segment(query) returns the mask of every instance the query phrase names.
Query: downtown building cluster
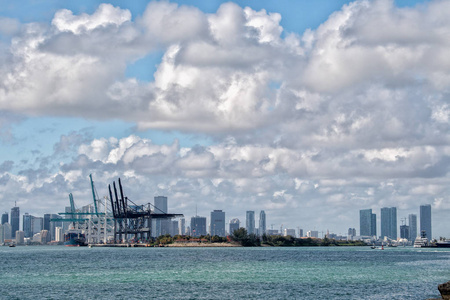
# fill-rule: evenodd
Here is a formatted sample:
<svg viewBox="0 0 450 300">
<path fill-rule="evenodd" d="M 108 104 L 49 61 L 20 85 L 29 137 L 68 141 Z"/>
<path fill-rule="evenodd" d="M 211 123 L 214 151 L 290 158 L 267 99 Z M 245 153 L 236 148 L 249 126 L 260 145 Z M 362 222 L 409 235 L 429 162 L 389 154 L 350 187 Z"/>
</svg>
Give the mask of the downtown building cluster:
<svg viewBox="0 0 450 300">
<path fill-rule="evenodd" d="M 63 234 L 66 227 L 62 221 L 62 217 L 56 214 L 46 214 L 42 217 L 38 217 L 25 213 L 22 217 L 22 224 L 20 224 L 20 209 L 17 205 L 11 209 L 10 218 L 9 217 L 8 212 L 4 212 L 1 217 L 0 234 L 0 244 L 10 244 L 12 243 L 21 245 L 34 243 L 41 244 L 46 244 L 52 242 L 63 242 Z"/>
<path fill-rule="evenodd" d="M 210 214 L 209 225 L 206 217 L 197 215 L 190 218 L 190 223 L 186 223 L 186 219 L 182 218 L 178 220 L 159 219 L 153 220 L 153 229 L 152 236 L 156 237 L 167 234 L 172 236 L 177 235 L 188 235 L 194 237 L 199 237 L 208 235 L 215 236 L 224 237 L 231 234 L 236 230 L 242 227 L 239 218 L 234 218 L 229 221 L 227 226 L 225 210 L 213 210 Z M 256 234 L 261 235 L 266 233 L 266 218 L 264 210 L 260 212 L 259 227 L 255 227 L 255 215 L 254 211 L 247 211 L 246 228 L 248 234 Z M 168 213 L 168 198 L 164 196 L 156 196 L 154 199 L 154 210 L 163 213 Z"/>
<path fill-rule="evenodd" d="M 157 219 L 159 218 L 152 219 L 151 230 L 151 236 L 156 238 L 165 235 L 185 235 L 195 237 L 199 237 L 208 235 L 213 236 L 225 237 L 233 234 L 236 229 L 245 228 L 249 235 L 253 234 L 257 236 L 270 235 L 290 236 L 298 238 L 306 237 L 315 238 L 319 238 L 319 231 L 315 230 L 309 230 L 304 234 L 303 229 L 299 228 L 284 228 L 280 225 L 279 229 L 274 229 L 272 224 L 268 229 L 266 213 L 263 209 L 257 214 L 252 210 L 246 211 L 245 218 L 245 223 L 243 223 L 237 218 L 232 218 L 227 222 L 225 210 L 214 210 L 210 212 L 209 223 L 207 217 L 196 215 L 190 218 L 190 223 L 186 218 L 173 219 L 167 218 Z M 60 244 L 64 242 L 64 234 L 70 229 L 70 225 L 74 223 L 77 219 L 76 214 L 93 214 L 94 210 L 92 205 L 85 205 L 74 213 L 73 207 L 65 207 L 65 212 L 58 214 L 47 213 L 42 217 L 38 216 L 34 216 L 28 213 L 23 214 L 21 223 L 20 207 L 14 206 L 11 210 L 10 217 L 6 211 L 2 216 L 0 230 L 0 244 Z M 169 214 L 168 205 L 168 198 L 165 196 L 155 196 L 154 198 L 152 211 L 158 214 Z M 347 237 L 327 233 L 327 237 L 335 239 L 347 239 Z M 111 240 L 111 235 L 107 239 L 105 235 L 105 240 Z M 259 216 L 258 221 L 256 216 Z M 322 231 L 322 238 L 324 234 Z"/>
<path fill-rule="evenodd" d="M 401 239 L 413 242 L 419 236 L 425 235 L 429 241 L 432 239 L 432 222 L 431 205 L 420 205 L 420 228 L 418 228 L 417 214 L 409 214 L 407 218 L 406 217 L 401 219 L 402 224 L 398 227 L 397 208 L 395 207 L 383 207 L 380 211 L 380 235 L 377 234 L 377 219 L 376 214 L 372 212 L 372 209 L 366 209 L 360 210 L 360 239 L 377 239 L 377 237 L 385 240 L 396 241 Z M 356 236 L 356 230 L 349 228 L 349 235 Z M 399 231 L 401 235 L 397 235 Z"/>
<path fill-rule="evenodd" d="M 260 210 L 258 220 L 256 220 L 256 212 L 251 210 L 246 211 L 245 225 L 237 218 L 232 218 L 227 222 L 225 210 L 214 210 L 210 212 L 209 224 L 208 217 L 196 215 L 191 217 L 189 222 L 184 217 L 177 220 L 157 219 L 153 221 L 153 227 L 152 236 L 156 237 L 167 234 L 172 236 L 179 235 L 186 235 L 194 237 L 199 237 L 209 235 L 214 236 L 225 237 L 233 234 L 236 229 L 245 228 L 248 234 L 254 234 L 258 236 L 269 235 L 279 235 L 297 237 L 306 237 L 319 238 L 319 231 L 314 230 L 308 231 L 303 235 L 303 229 L 299 228 L 295 229 L 291 228 L 286 228 L 274 229 L 272 225 L 270 229 L 267 226 L 267 220 L 265 210 Z M 156 196 L 154 199 L 154 210 L 163 213 L 168 213 L 168 198 L 164 196 Z"/>
</svg>

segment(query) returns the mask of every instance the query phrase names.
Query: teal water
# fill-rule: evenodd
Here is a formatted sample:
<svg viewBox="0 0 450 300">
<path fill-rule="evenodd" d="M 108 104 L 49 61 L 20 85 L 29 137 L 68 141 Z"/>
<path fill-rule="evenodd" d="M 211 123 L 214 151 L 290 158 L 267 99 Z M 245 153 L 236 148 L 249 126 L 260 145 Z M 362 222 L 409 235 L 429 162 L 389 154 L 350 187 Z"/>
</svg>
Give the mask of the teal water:
<svg viewBox="0 0 450 300">
<path fill-rule="evenodd" d="M 72 248 L 58 246 L 0 247 L 0 298 L 5 299 L 234 299 L 425 299 L 440 296 L 436 285 L 450 280 L 450 249 L 388 248 L 384 250 L 373 250 L 368 247 L 264 248 Z"/>
</svg>

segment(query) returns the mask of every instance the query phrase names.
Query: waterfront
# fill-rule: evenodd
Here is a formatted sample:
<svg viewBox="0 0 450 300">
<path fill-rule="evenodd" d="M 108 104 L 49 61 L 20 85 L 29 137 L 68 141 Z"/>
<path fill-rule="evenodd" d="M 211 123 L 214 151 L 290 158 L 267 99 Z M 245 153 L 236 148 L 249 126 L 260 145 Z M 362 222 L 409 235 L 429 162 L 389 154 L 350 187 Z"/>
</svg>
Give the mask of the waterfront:
<svg viewBox="0 0 450 300">
<path fill-rule="evenodd" d="M 38 246 L 34 247 L 0 247 L 0 297 L 7 299 L 120 299 L 143 298 L 178 299 L 326 299 L 425 299 L 440 296 L 436 285 L 450 280 L 450 251 L 446 249 L 389 248 L 385 250 L 373 250 L 368 247 L 344 247 L 250 248 L 71 248 L 56 246 Z"/>
</svg>

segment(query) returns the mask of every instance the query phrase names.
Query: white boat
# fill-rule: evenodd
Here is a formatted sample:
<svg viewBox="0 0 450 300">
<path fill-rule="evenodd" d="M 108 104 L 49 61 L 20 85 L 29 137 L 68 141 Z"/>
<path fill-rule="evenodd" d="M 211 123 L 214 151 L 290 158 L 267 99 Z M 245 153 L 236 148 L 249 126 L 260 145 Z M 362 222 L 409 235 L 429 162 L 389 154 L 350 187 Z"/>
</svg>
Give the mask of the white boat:
<svg viewBox="0 0 450 300">
<path fill-rule="evenodd" d="M 427 238 L 417 237 L 414 242 L 414 246 L 412 247 L 419 248 L 427 246 L 428 242 Z"/>
<path fill-rule="evenodd" d="M 428 246 L 428 239 L 427 239 L 425 231 L 422 231 L 421 236 L 416 238 L 414 242 L 414 246 L 415 248 L 419 248 Z"/>
</svg>

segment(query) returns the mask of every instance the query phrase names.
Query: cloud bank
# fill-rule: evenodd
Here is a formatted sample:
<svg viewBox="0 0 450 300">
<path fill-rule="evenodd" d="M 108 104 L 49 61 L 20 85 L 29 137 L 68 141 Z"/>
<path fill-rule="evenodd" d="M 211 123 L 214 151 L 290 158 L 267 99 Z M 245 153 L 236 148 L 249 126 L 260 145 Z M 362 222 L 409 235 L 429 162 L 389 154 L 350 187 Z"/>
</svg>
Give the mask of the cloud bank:
<svg viewBox="0 0 450 300">
<path fill-rule="evenodd" d="M 448 212 L 448 175 L 450 159 L 449 134 L 450 32 L 450 2 L 437 0 L 411 8 L 397 8 L 392 0 L 356 1 L 344 6 L 316 29 L 298 33 L 286 32 L 280 24 L 282 15 L 225 2 L 215 13 L 206 14 L 195 8 L 164 2 L 151 2 L 143 13 L 133 20 L 130 11 L 104 3 L 92 14 L 75 15 L 69 10 L 58 10 L 50 24 L 19 24 L 13 19 L 0 19 L 0 24 L 7 24 L 0 34 L 12 36 L 10 45 L 0 45 L 0 110 L 30 116 L 54 115 L 106 120 L 119 119 L 134 122 L 140 130 L 174 130 L 208 136 L 215 141 L 212 145 L 183 148 L 178 141 L 168 145 L 158 145 L 134 135 L 121 139 L 110 137 L 88 141 L 74 138 L 72 161 L 37 170 L 33 169 L 13 175 L 8 164 L 1 167 L 4 197 L 15 195 L 24 198 L 29 192 L 56 195 L 82 186 L 88 174 L 93 173 L 103 185 L 116 176 L 125 176 L 128 184 L 140 187 L 128 192 L 136 198 L 146 195 L 167 194 L 180 210 L 200 204 L 207 210 L 223 208 L 236 216 L 246 209 L 266 209 L 277 223 L 288 222 L 290 226 L 335 226 L 344 233 L 347 227 L 358 227 L 357 210 L 368 207 L 396 206 L 408 213 L 418 213 L 419 204 L 430 203 L 441 213 Z M 158 50 L 164 53 L 151 82 L 124 76 L 127 66 Z"/>
</svg>

